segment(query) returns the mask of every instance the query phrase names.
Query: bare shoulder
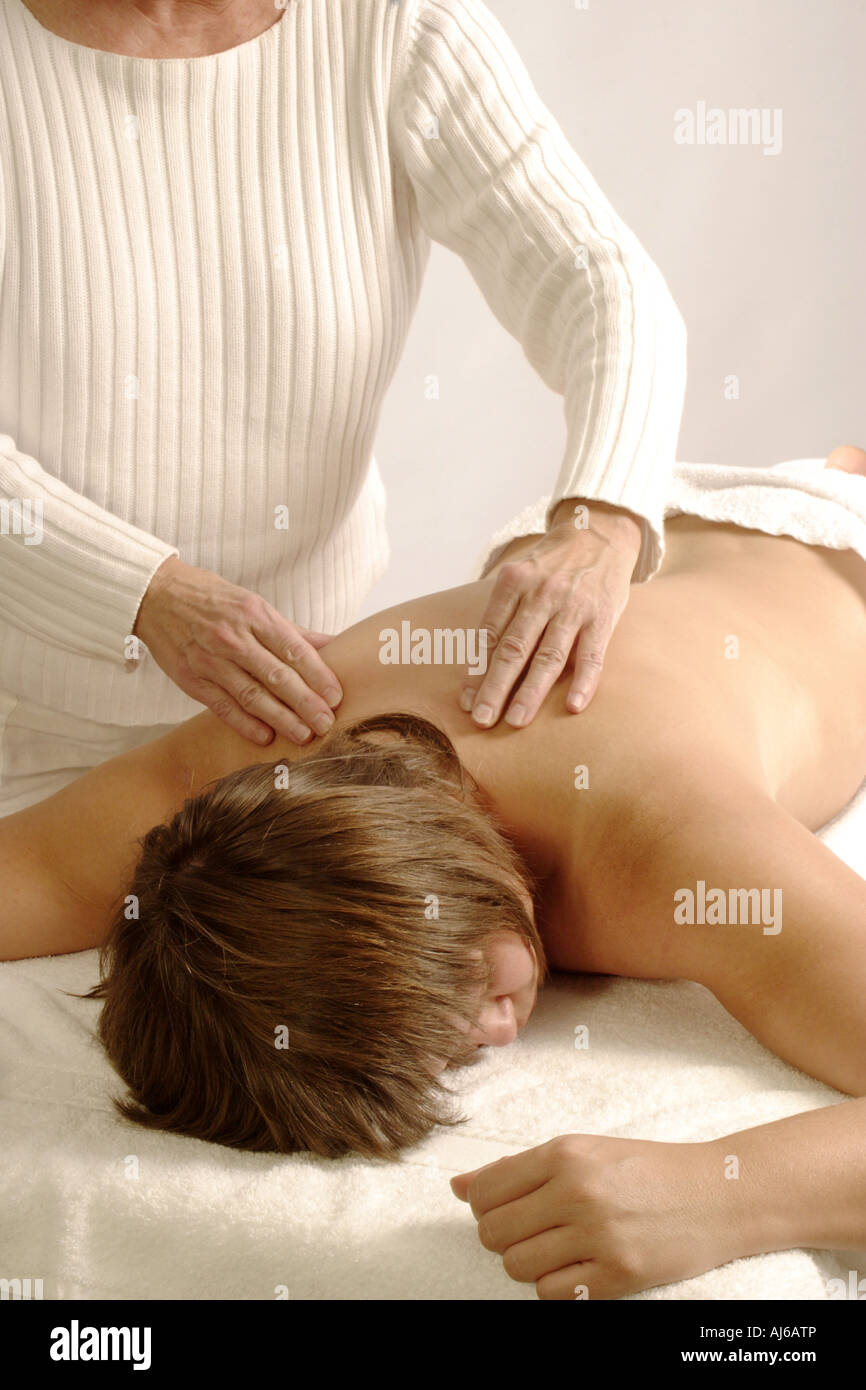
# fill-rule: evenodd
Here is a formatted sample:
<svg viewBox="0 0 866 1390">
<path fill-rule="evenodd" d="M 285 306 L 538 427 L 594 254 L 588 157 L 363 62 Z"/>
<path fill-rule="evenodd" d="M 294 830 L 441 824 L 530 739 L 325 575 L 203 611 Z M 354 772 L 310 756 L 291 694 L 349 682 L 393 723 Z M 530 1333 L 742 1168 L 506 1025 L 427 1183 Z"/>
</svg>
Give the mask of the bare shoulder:
<svg viewBox="0 0 866 1390">
<path fill-rule="evenodd" d="M 164 818 L 163 812 L 172 799 L 177 771 L 157 740 L 87 771 L 54 795 L 0 821 L 0 879 L 3 885 L 3 901 L 0 910 L 0 959 L 10 959 L 71 952 L 99 945 L 107 928 L 111 909 L 135 865 L 138 837 Z"/>
<path fill-rule="evenodd" d="M 705 984 L 713 962 L 708 939 L 684 932 L 675 920 L 676 894 L 716 875 L 738 884 L 745 873 L 750 839 L 766 815 L 777 809 L 766 791 L 740 766 L 727 760 L 719 749 L 711 753 L 683 744 L 677 747 L 652 747 L 611 778 L 609 792 L 596 799 L 578 843 L 563 858 L 552 910 L 551 931 L 552 964 L 563 968 L 646 978 L 691 979 Z"/>
<path fill-rule="evenodd" d="M 304 751 L 297 745 L 277 735 L 269 745 L 258 746 L 235 732 L 209 710 L 205 710 L 147 746 L 150 752 L 146 755 L 152 766 L 163 766 L 166 804 L 177 808 L 187 797 L 196 795 L 209 783 L 240 769 L 254 764 L 295 761 Z"/>
<path fill-rule="evenodd" d="M 89 770 L 49 798 L 0 821 L 0 880 L 4 888 L 0 915 L 0 960 L 80 951 L 100 944 L 138 859 L 141 837 L 178 811 L 186 799 L 226 773 L 254 762 L 294 759 L 300 750 L 280 740 L 263 750 L 243 740 L 207 710 L 161 737 Z"/>
</svg>

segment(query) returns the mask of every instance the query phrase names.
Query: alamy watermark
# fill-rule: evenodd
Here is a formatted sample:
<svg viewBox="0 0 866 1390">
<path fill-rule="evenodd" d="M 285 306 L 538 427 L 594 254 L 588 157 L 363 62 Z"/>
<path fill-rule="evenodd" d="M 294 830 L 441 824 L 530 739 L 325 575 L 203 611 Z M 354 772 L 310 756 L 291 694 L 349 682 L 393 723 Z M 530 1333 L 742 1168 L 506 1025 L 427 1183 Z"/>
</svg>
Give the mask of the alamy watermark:
<svg viewBox="0 0 866 1390">
<path fill-rule="evenodd" d="M 40 544 L 43 538 L 43 502 L 41 498 L 32 499 L 4 498 L 0 500 L 0 535 L 23 535 L 25 545 Z"/>
<path fill-rule="evenodd" d="M 0 1300 L 42 1300 L 44 1296 L 43 1291 L 43 1278 L 19 1277 L 8 1278 L 0 1276 Z"/>
<path fill-rule="evenodd" d="M 689 108 L 677 108 L 674 113 L 674 143 L 682 145 L 724 145 L 731 146 L 750 145 L 763 147 L 763 155 L 779 155 L 782 148 L 782 108 L 730 108 L 708 107 L 705 101 L 699 100 L 694 111 Z"/>
<path fill-rule="evenodd" d="M 674 894 L 674 920 L 676 924 L 723 925 L 762 925 L 764 935 L 777 935 L 782 929 L 782 889 L 707 888 L 706 881 L 698 880 L 695 890 L 688 888 L 677 889 Z"/>
<path fill-rule="evenodd" d="M 486 629 L 440 629 L 412 628 L 411 621 L 403 620 L 399 631 L 395 628 L 382 629 L 379 634 L 380 647 L 378 660 L 383 664 L 454 665 L 467 666 L 470 675 L 483 675 L 487 668 L 488 633 Z"/>
<path fill-rule="evenodd" d="M 55 1326 L 51 1332 L 50 1358 L 55 1361 L 132 1361 L 134 1370 L 148 1370 L 151 1365 L 151 1327 L 123 1326 L 119 1327 L 91 1326 L 81 1327 L 78 1320 L 73 1319 L 69 1326 Z"/>
</svg>

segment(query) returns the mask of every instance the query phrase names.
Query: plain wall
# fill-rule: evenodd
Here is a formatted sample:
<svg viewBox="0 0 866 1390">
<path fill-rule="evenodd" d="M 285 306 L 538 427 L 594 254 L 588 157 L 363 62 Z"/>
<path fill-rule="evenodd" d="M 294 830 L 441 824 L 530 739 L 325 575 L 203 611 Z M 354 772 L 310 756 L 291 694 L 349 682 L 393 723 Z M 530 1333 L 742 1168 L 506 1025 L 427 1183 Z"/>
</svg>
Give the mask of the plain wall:
<svg viewBox="0 0 866 1390">
<path fill-rule="evenodd" d="M 765 463 L 826 454 L 838 443 L 866 444 L 866 353 L 864 347 L 866 211 L 866 5 L 863 0 L 593 0 L 486 0 L 517 46 L 538 92 L 613 205 L 661 269 L 689 328 L 689 383 L 677 457 L 682 461 Z M 400 366 L 385 403 L 375 453 L 387 487 L 392 563 L 363 606 L 366 615 L 405 597 L 464 582 L 492 531 L 554 485 L 566 439 L 561 399 L 537 377 L 517 342 L 499 325 L 459 257 L 434 244 L 420 304 Z M 708 107 L 781 109 L 782 150 L 767 156 L 760 145 L 685 145 L 675 142 L 675 110 Z M 438 377 L 439 399 L 427 399 L 425 380 Z M 739 398 L 731 399 L 729 377 L 737 377 Z"/>
</svg>

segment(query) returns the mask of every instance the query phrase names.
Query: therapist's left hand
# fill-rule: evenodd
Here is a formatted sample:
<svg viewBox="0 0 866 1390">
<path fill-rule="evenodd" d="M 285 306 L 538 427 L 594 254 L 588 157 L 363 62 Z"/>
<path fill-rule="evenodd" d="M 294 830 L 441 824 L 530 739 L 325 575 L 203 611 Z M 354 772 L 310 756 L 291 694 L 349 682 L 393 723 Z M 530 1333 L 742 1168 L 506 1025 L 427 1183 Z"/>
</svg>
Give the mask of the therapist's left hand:
<svg viewBox="0 0 866 1390">
<path fill-rule="evenodd" d="M 641 527 L 632 515 L 608 504 L 567 499 L 555 510 L 549 530 L 514 559 L 497 565 L 494 588 L 478 627 L 487 630 L 488 667 L 482 678 L 464 676 L 459 704 L 481 728 L 495 726 L 507 704 L 506 723 L 520 728 L 531 722 L 573 654 L 574 668 L 565 707 L 575 714 L 586 708 L 596 692 L 610 638 L 627 604 L 632 574 L 640 551 Z"/>
</svg>

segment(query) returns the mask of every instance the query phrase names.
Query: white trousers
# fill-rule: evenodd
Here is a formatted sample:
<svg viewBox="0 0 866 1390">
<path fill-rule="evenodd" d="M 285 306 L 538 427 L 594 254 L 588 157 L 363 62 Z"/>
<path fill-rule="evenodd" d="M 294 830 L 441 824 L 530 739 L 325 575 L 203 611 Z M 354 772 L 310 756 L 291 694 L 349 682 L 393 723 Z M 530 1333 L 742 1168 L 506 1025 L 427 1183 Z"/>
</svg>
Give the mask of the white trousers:
<svg viewBox="0 0 866 1390">
<path fill-rule="evenodd" d="M 43 707 L 0 690 L 0 816 L 24 809 L 59 790 L 88 769 L 165 733 L 176 725 L 130 726 L 97 723 Z"/>
</svg>

